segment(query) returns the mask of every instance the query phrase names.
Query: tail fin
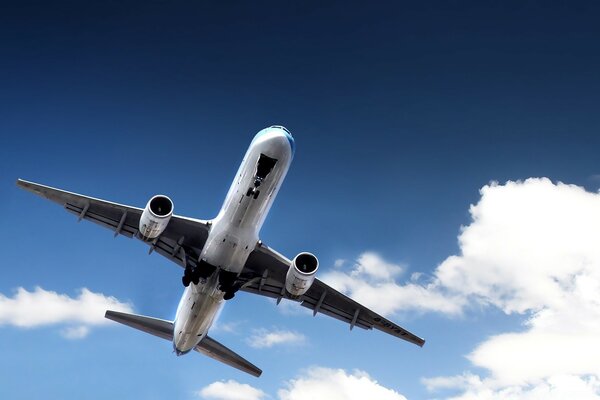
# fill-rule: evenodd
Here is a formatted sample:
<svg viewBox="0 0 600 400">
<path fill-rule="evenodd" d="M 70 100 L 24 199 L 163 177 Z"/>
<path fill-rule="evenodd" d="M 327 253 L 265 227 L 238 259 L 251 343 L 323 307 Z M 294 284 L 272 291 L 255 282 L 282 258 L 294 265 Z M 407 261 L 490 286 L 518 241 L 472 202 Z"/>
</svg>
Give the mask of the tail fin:
<svg viewBox="0 0 600 400">
<path fill-rule="evenodd" d="M 114 321 L 170 341 L 173 341 L 173 323 L 169 321 L 150 317 L 108 310 L 106 310 L 105 317 Z M 261 375 L 262 371 L 254 365 L 228 348 L 206 335 L 194 349 L 198 352 L 233 367 L 257 377 Z"/>
</svg>

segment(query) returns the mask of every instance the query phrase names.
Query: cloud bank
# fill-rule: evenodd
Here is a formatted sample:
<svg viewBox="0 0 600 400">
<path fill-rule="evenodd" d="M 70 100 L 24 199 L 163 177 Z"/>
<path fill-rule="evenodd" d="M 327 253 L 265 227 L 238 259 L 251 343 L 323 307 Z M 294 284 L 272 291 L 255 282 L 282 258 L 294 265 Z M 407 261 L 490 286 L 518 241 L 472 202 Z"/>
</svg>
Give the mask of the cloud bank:
<svg viewBox="0 0 600 400">
<path fill-rule="evenodd" d="M 36 287 L 32 292 L 20 287 L 16 291 L 13 297 L 8 297 L 0 293 L 0 325 L 10 325 L 20 328 L 31 328 L 54 325 L 68 325 L 61 332 L 63 336 L 69 339 L 79 339 L 85 337 L 90 332 L 90 327 L 110 323 L 104 317 L 105 310 L 110 309 L 125 312 L 133 312 L 131 304 L 122 302 L 115 298 L 101 293 L 95 293 L 86 288 L 82 288 L 76 297 L 72 297 L 52 291 L 48 291 L 40 287 Z"/>
<path fill-rule="evenodd" d="M 467 312 L 475 304 L 480 309 L 494 307 L 507 314 L 523 315 L 523 331 L 507 332 L 490 337 L 478 345 L 468 356 L 473 365 L 489 371 L 485 377 L 466 372 L 457 376 L 429 378 L 423 381 L 430 390 L 452 389 L 463 392 L 452 399 L 562 398 L 595 399 L 600 398 L 600 266 L 600 194 L 588 192 L 579 186 L 556 183 L 544 178 L 532 178 L 524 181 L 485 185 L 480 191 L 481 197 L 478 203 L 470 207 L 471 223 L 462 228 L 458 238 L 460 253 L 444 260 L 425 284 L 417 278 L 402 284 L 395 281 L 403 267 L 394 268 L 371 253 L 363 254 L 349 272 L 337 270 L 323 277 L 334 286 L 386 315 L 406 310 L 441 313 L 452 316 Z M 381 299 L 388 299 L 383 305 Z"/>
<path fill-rule="evenodd" d="M 404 267 L 386 262 L 378 254 L 371 252 L 365 252 L 359 256 L 351 270 L 347 271 L 339 269 L 325 273 L 320 278 L 325 282 L 340 291 L 347 294 L 355 300 L 385 316 L 408 310 L 427 311 L 436 311 L 451 315 L 460 314 L 465 304 L 465 299 L 461 296 L 453 296 L 446 293 L 435 282 L 425 285 L 415 282 L 400 284 L 395 279 L 402 274 Z"/>
<path fill-rule="evenodd" d="M 459 238 L 461 255 L 447 258 L 436 270 L 436 284 L 451 292 L 485 305 L 496 307 L 507 314 L 523 314 L 525 331 L 502 333 L 489 338 L 475 348 L 468 357 L 473 364 L 490 372 L 486 377 L 472 376 L 467 385 L 458 385 L 464 392 L 455 399 L 486 398 L 561 398 L 600 399 L 600 347 L 597 342 L 600 337 L 600 196 L 573 185 L 554 184 L 547 179 L 529 179 L 523 182 L 509 182 L 504 185 L 491 184 L 482 189 L 479 203 L 471 207 L 472 224 L 463 228 Z"/>
<path fill-rule="evenodd" d="M 367 399 L 390 400 L 406 400 L 406 398 L 395 391 L 382 386 L 365 372 L 356 370 L 350 373 L 344 370 L 327 368 L 316 366 L 303 371 L 301 375 L 284 383 L 285 388 L 279 389 L 276 397 L 280 400 L 297 400 L 316 399 L 339 400 L 362 400 Z M 197 394 L 203 398 L 213 400 L 259 400 L 269 397 L 262 391 L 250 385 L 239 383 L 233 380 L 223 382 L 215 382 L 201 389 Z"/>
</svg>

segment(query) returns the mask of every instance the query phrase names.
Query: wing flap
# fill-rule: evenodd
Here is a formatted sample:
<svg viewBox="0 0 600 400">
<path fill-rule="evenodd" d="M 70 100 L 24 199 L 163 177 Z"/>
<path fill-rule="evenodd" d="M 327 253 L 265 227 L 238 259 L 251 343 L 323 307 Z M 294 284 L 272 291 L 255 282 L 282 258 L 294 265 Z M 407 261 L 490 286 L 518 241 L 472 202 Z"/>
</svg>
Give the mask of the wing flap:
<svg viewBox="0 0 600 400">
<path fill-rule="evenodd" d="M 120 220 L 120 219 L 115 220 L 95 210 L 96 207 L 90 206 L 85 212 L 85 214 L 82 218 L 102 226 L 108 229 L 116 232 L 119 229 L 118 234 L 121 234 L 130 238 L 137 234 L 138 229 L 134 224 L 139 221 L 139 214 L 136 215 L 137 218 L 131 218 L 129 211 L 125 216 L 125 220 L 119 228 Z M 78 216 L 82 215 L 85 206 L 81 207 L 67 202 L 64 206 L 66 210 Z M 129 223 L 125 222 L 129 219 Z"/>
</svg>

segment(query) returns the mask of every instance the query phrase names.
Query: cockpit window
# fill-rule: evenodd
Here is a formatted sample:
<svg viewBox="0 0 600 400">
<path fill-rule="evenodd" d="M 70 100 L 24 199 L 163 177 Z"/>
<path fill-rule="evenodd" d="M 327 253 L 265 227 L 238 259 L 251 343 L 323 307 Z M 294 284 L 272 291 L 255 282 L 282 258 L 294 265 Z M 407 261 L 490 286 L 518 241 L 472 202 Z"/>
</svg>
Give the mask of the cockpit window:
<svg viewBox="0 0 600 400">
<path fill-rule="evenodd" d="M 260 179 L 260 180 L 264 180 L 268 174 L 272 171 L 277 162 L 277 159 L 272 158 L 265 155 L 261 153 L 261 154 L 257 163 L 256 170 L 256 177 Z"/>
</svg>

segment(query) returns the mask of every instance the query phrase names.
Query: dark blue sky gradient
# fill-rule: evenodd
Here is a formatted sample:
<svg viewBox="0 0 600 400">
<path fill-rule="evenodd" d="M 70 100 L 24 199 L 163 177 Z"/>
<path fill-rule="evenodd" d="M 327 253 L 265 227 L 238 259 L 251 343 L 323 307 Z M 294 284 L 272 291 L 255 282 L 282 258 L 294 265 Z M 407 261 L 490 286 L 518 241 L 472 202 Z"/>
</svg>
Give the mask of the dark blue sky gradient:
<svg viewBox="0 0 600 400">
<path fill-rule="evenodd" d="M 288 256 L 306 249 L 317 253 L 326 269 L 338 258 L 352 259 L 365 250 L 375 250 L 391 261 L 409 264 L 409 272 L 431 272 L 439 262 L 457 251 L 456 238 L 460 225 L 469 223 L 468 206 L 479 199 L 478 189 L 489 182 L 543 176 L 595 190 L 599 189 L 600 105 L 600 5 L 593 2 L 474 2 L 382 3 L 190 2 L 3 2 L 0 19 L 0 195 L 8 202 L 0 238 L 4 253 L 0 275 L 0 292 L 8 295 L 16 286 L 44 288 L 69 293 L 82 286 L 133 301 L 138 311 L 166 318 L 174 312 L 180 289 L 179 272 L 158 256 L 146 257 L 144 248 L 85 223 L 76 225 L 70 216 L 13 186 L 17 177 L 141 207 L 156 192 L 172 196 L 177 213 L 206 219 L 215 216 L 246 148 L 257 131 L 274 123 L 287 126 L 297 141 L 296 158 L 260 237 Z M 398 320 L 429 339 L 428 347 L 420 352 L 371 332 L 347 334 L 347 328 L 321 319 L 315 329 L 341 333 L 349 347 L 357 335 L 382 355 L 391 345 L 399 358 L 409 358 L 414 365 L 401 373 L 374 369 L 377 380 L 413 398 L 422 398 L 424 389 L 417 384 L 420 377 L 450 374 L 467 362 L 461 357 L 485 336 L 469 337 L 482 315 L 459 323 L 434 316 L 428 321 L 409 315 Z M 281 381 L 313 362 L 310 355 L 336 353 L 336 348 L 317 349 L 286 373 L 260 359 L 262 353 L 246 347 L 241 340 L 234 348 L 271 371 L 271 375 L 256 385 L 274 395 Z M 193 382 L 170 376 L 146 390 L 155 395 L 172 393 L 178 398 L 217 379 Z M 241 311 L 258 306 L 280 327 L 292 323 L 260 300 L 236 303 Z M 370 369 L 368 355 L 346 360 L 341 353 L 331 366 Z M 143 359 L 151 367 L 157 355 L 172 364 L 167 344 Z M 446 342 L 441 331 L 463 331 L 470 341 Z M 131 343 L 141 354 L 156 341 L 136 335 Z M 25 346 L 21 331 L 0 327 L 0 333 Z M 126 330 L 98 330 L 96 341 L 111 340 Z M 129 396 L 126 376 L 112 378 L 123 397 Z M 60 389 L 45 381 L 38 386 L 60 396 Z M 7 359 L 25 369 L 29 368 L 16 353 Z M 187 357 L 185 367 L 198 365 L 196 357 Z M 34 387 L 23 397 L 39 397 Z M 54 334 L 55 347 L 66 341 Z M 115 395 L 108 388 L 97 396 Z M 66 342 L 68 346 L 84 346 L 83 342 Z M 444 352 L 446 359 L 429 359 Z M 13 370 L 5 363 L 0 373 Z M 94 378 L 81 374 L 84 383 Z"/>
<path fill-rule="evenodd" d="M 251 134 L 268 124 L 281 123 L 290 128 L 298 140 L 298 161 L 307 164 L 291 169 L 298 187 L 305 186 L 304 175 L 313 177 L 310 184 L 320 196 L 308 196 L 317 208 L 323 198 L 345 202 L 351 211 L 367 202 L 395 198 L 402 211 L 442 197 L 462 203 L 477 198 L 474 190 L 489 181 L 541 176 L 591 186 L 588 177 L 598 173 L 595 152 L 598 147 L 600 119 L 596 110 L 600 94 L 597 6 L 590 4 L 543 6 L 534 2 L 473 4 L 469 6 L 454 2 L 419 6 L 407 4 L 351 5 L 341 2 L 326 5 L 228 2 L 210 4 L 149 2 L 143 4 L 108 2 L 93 5 L 74 1 L 55 5 L 28 3 L 9 6 L 1 15 L 3 89 L 0 95 L 2 134 L 7 164 L 20 163 L 17 175 L 56 180 L 56 174 L 42 175 L 44 164 L 62 164 L 62 175 L 78 174 L 132 177 L 167 178 L 173 168 L 184 181 L 201 178 L 210 167 L 211 182 L 199 182 L 223 193 Z M 213 214 L 221 202 L 220 196 L 208 196 Z M 348 191 L 329 185 L 333 179 Z"/>
</svg>

